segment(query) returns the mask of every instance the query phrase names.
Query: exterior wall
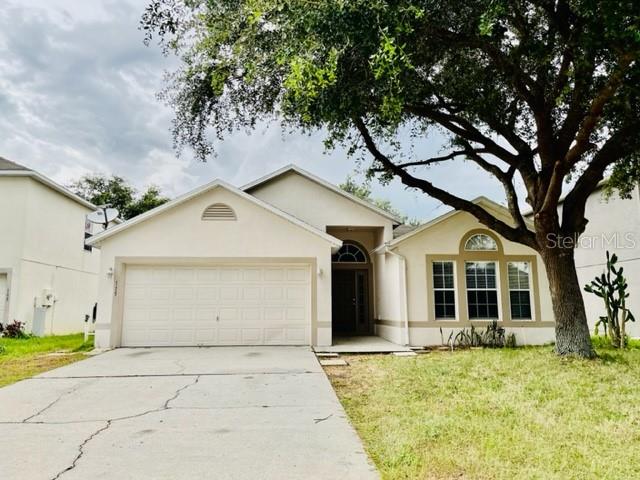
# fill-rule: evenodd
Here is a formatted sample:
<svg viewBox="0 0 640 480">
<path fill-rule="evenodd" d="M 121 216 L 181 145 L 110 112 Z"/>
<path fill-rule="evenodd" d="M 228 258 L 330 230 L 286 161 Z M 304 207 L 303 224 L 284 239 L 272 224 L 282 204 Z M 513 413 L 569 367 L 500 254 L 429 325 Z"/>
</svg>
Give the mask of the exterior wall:
<svg viewBox="0 0 640 480">
<path fill-rule="evenodd" d="M 518 343 L 542 343 L 553 340 L 553 315 L 544 266 L 536 252 L 522 245 L 509 241 L 490 232 L 501 243 L 502 251 L 498 254 L 488 254 L 484 252 L 462 252 L 461 243 L 471 231 L 488 231 L 475 218 L 464 212 L 459 212 L 447 219 L 419 233 L 397 245 L 393 251 L 406 259 L 408 313 L 410 344 L 415 346 L 441 344 L 440 328 L 457 330 L 471 325 L 484 326 L 487 322 L 473 320 L 469 321 L 466 314 L 466 295 L 464 277 L 464 260 L 497 260 L 501 283 L 506 281 L 506 261 L 530 261 L 532 266 L 531 281 L 533 285 L 532 296 L 532 306 L 536 305 L 534 319 L 517 321 L 510 319 L 508 295 L 503 284 L 499 293 L 501 298 L 500 319 L 503 326 L 516 332 Z M 446 260 L 456 261 L 456 296 L 457 318 L 453 320 L 435 320 L 433 313 L 433 292 L 431 286 L 431 260 Z M 397 315 L 398 307 L 394 298 L 385 299 L 385 311 L 389 311 L 391 315 Z M 402 319 L 395 317 L 382 322 L 385 326 L 398 329 L 402 328 Z M 535 333 L 527 333 L 531 330 L 540 330 Z M 443 340 L 448 339 L 448 332 Z"/>
<path fill-rule="evenodd" d="M 45 334 L 59 334 L 83 331 L 84 314 L 90 314 L 97 295 L 97 272 L 99 264 L 99 251 L 87 252 L 84 248 L 84 235 L 85 217 L 91 210 L 29 177 L 0 177 L 0 197 L 12 199 L 12 208 L 2 210 L 1 224 L 12 226 L 0 232 L 0 269 L 5 268 L 12 270 L 8 321 L 15 319 L 27 323 L 27 329 L 31 328 L 36 298 L 40 299 L 45 289 L 51 290 L 56 300 L 52 306 L 47 308 Z"/>
<path fill-rule="evenodd" d="M 20 274 L 20 259 L 22 255 L 22 249 L 26 220 L 26 206 L 27 190 L 30 180 L 24 177 L 1 177 L 0 182 L 0 196 L 3 200 L 3 208 L 0 208 L 0 252 L 0 272 L 7 274 L 8 278 L 9 297 L 5 312 L 5 318 L 0 320 L 0 322 L 11 321 L 15 319 L 20 320 L 17 316 L 18 295 L 20 291 L 18 279 Z"/>
<path fill-rule="evenodd" d="M 630 296 L 628 300 L 628 306 L 635 315 L 640 317 L 640 196 L 636 188 L 631 199 L 624 199 L 614 196 L 607 200 L 600 191 L 594 192 L 587 201 L 586 216 L 589 221 L 585 231 L 578 241 L 575 257 L 578 276 L 581 285 L 586 285 L 596 276 L 602 273 L 606 266 L 606 250 L 618 255 L 619 266 L 623 267 L 629 286 Z M 605 314 L 602 300 L 594 295 L 583 291 L 583 296 L 590 326 L 592 332 L 598 317 Z M 627 323 L 627 331 L 631 336 L 640 337 L 640 321 Z"/>
<path fill-rule="evenodd" d="M 127 264 L 154 263 L 242 263 L 295 262 L 311 264 L 312 280 L 312 334 L 314 345 L 331 345 L 331 246 L 327 241 L 274 214 L 222 187 L 218 187 L 104 240 L 101 246 L 101 264 L 99 280 L 99 297 L 98 320 L 96 327 L 96 345 L 102 348 L 119 346 L 120 342 L 121 313 L 124 287 L 124 274 Z M 237 214 L 237 221 L 201 221 L 201 214 L 206 207 L 217 202 L 228 204 Z"/>
<path fill-rule="evenodd" d="M 371 210 L 350 200 L 295 172 L 290 172 L 251 189 L 249 193 L 262 200 L 324 231 L 330 226 L 359 227 L 382 227 L 383 235 L 382 241 L 390 241 L 393 237 L 393 222 Z"/>
</svg>

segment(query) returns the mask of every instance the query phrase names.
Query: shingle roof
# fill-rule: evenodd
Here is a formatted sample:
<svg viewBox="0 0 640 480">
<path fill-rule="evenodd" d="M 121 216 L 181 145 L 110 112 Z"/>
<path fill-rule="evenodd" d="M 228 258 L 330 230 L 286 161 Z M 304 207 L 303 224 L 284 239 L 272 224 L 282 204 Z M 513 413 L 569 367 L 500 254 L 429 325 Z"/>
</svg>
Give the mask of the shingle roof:
<svg viewBox="0 0 640 480">
<path fill-rule="evenodd" d="M 21 165 L 6 159 L 2 157 L 0 157 L 0 170 L 15 170 L 28 171 L 31 170 Z"/>
<path fill-rule="evenodd" d="M 419 227 L 419 225 L 414 225 L 402 224 L 398 226 L 393 230 L 393 237 L 394 239 L 399 237 Z"/>
</svg>

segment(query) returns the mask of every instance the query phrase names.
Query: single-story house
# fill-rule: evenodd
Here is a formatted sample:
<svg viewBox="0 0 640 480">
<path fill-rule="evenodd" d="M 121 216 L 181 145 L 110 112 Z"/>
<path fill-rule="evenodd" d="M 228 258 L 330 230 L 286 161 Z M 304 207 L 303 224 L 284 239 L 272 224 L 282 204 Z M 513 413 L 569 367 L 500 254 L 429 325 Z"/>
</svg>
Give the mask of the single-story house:
<svg viewBox="0 0 640 480">
<path fill-rule="evenodd" d="M 394 216 L 297 167 L 287 166 L 238 189 L 218 179 L 141 215 L 94 235 L 87 243 L 101 248 L 96 335 L 97 347 L 204 345 L 331 345 L 335 336 L 376 334 L 395 343 L 415 345 L 439 344 L 449 333 L 471 325 L 483 326 L 496 319 L 522 343 L 540 343 L 554 339 L 554 324 L 546 278 L 540 257 L 531 249 L 509 241 L 487 229 L 465 212 L 451 212 L 398 237 L 395 230 L 406 230 Z M 475 202 L 508 221 L 506 209 L 483 197 Z"/>
<path fill-rule="evenodd" d="M 85 315 L 90 314 L 96 301 L 100 252 L 85 245 L 85 236 L 91 233 L 85 219 L 96 207 L 38 172 L 0 157 L 0 197 L 3 201 L 0 210 L 0 323 L 6 324 L 15 320 L 26 323 L 28 332 L 33 328 L 34 316 L 38 315 L 46 334 L 62 334 L 83 331 Z"/>
</svg>

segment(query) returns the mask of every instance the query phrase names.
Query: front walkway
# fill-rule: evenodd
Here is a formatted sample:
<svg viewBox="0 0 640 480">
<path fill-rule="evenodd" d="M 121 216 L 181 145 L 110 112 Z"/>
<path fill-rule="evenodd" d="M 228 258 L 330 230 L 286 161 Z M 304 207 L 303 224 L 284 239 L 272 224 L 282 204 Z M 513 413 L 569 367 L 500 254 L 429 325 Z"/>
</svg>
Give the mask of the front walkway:
<svg viewBox="0 0 640 480">
<path fill-rule="evenodd" d="M 378 336 L 352 336 L 348 337 L 334 337 L 332 341 L 333 345 L 329 346 L 313 347 L 317 353 L 380 353 L 409 352 L 413 351 L 409 347 L 396 344 Z"/>
<path fill-rule="evenodd" d="M 377 479 L 378 475 L 370 463 L 331 386 L 312 352 L 307 347 L 220 347 L 214 348 L 118 349 L 0 389 L 0 476 L 3 480 L 108 478 L 113 479 L 316 479 Z"/>
</svg>

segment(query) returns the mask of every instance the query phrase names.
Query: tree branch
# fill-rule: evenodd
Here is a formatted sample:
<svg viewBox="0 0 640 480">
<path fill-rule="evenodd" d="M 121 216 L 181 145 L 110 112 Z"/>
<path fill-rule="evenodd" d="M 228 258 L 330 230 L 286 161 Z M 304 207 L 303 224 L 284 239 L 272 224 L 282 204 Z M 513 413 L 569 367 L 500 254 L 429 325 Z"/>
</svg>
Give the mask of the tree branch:
<svg viewBox="0 0 640 480">
<path fill-rule="evenodd" d="M 598 184 L 604 177 L 604 173 L 609 166 L 637 151 L 640 147 L 640 139 L 637 134 L 640 127 L 640 122 L 633 122 L 612 135 L 594 157 L 581 175 L 572 189 L 566 197 L 564 201 L 562 215 L 562 230 L 568 234 L 582 233 L 588 222 L 585 218 L 586 202 L 589 196 L 596 188 Z"/>
<path fill-rule="evenodd" d="M 509 240 L 527 245 L 537 250 L 539 249 L 534 233 L 528 230 L 523 231 L 519 228 L 515 228 L 500 220 L 478 205 L 472 202 L 453 195 L 446 191 L 434 186 L 431 182 L 414 177 L 405 170 L 397 165 L 378 149 L 364 121 L 360 118 L 355 118 L 354 123 L 362 138 L 367 149 L 380 164 L 389 172 L 399 177 L 404 185 L 417 188 L 457 210 L 468 212 L 489 228 L 497 232 Z"/>
<path fill-rule="evenodd" d="M 570 166 L 574 165 L 590 147 L 591 149 L 590 138 L 601 118 L 604 108 L 607 103 L 615 94 L 622 82 L 627 69 L 631 63 L 635 60 L 635 56 L 631 54 L 623 54 L 619 60 L 617 69 L 612 73 L 604 86 L 598 93 L 592 102 L 588 112 L 581 124 L 575 139 L 575 144 L 565 156 L 565 162 Z"/>
</svg>

